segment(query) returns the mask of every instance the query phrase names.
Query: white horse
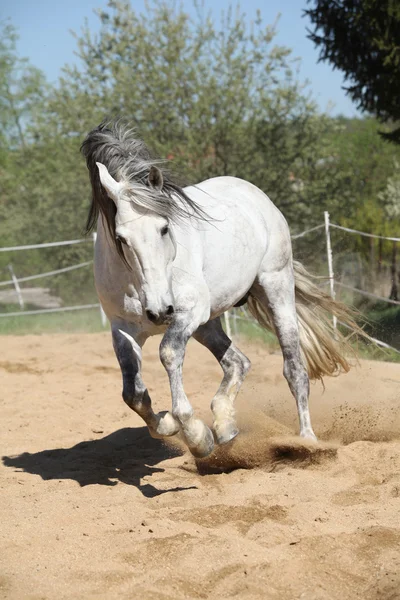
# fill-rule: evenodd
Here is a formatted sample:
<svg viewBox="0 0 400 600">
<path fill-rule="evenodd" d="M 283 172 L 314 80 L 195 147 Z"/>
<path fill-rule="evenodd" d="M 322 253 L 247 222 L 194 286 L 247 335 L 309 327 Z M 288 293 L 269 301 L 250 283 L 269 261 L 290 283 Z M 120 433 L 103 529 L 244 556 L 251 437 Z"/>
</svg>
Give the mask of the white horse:
<svg viewBox="0 0 400 600">
<path fill-rule="evenodd" d="M 278 337 L 284 358 L 283 372 L 297 404 L 301 436 L 315 440 L 308 408 L 309 378 L 320 378 L 350 368 L 343 354 L 342 340 L 334 337 L 329 318 L 333 313 L 354 327 L 354 323 L 344 307 L 318 288 L 301 265 L 293 261 L 289 228 L 283 215 L 265 194 L 251 183 L 232 177 L 217 177 L 184 189 L 174 184 L 160 162 L 152 159 L 144 143 L 134 137 L 133 131 L 118 122 L 101 125 L 89 133 L 82 146 L 90 174 L 93 196 L 87 227 L 89 231 L 98 222 L 94 265 L 96 288 L 102 306 L 111 324 L 114 349 L 122 371 L 124 402 L 143 418 L 154 437 L 171 436 L 181 431 L 185 441 L 194 456 L 203 458 L 213 451 L 214 437 L 210 429 L 196 417 L 183 388 L 182 371 L 186 345 L 191 336 L 209 349 L 220 363 L 224 374 L 222 382 L 211 404 L 216 442 L 226 443 L 238 434 L 233 402 L 250 367 L 250 361 L 228 338 L 221 325 L 220 316 L 230 308 L 247 302 L 249 309 L 262 325 L 274 331 Z M 160 358 L 169 376 L 173 411 L 155 414 L 141 374 L 142 347 L 148 336 L 164 332 L 160 347 Z"/>
</svg>

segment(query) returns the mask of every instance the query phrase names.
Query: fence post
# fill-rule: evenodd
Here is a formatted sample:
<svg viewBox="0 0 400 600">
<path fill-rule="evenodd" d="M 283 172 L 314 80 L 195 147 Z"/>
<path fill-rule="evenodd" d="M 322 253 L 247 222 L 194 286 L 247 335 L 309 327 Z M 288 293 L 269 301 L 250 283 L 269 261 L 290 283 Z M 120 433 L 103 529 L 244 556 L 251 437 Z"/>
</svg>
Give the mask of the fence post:
<svg viewBox="0 0 400 600">
<path fill-rule="evenodd" d="M 392 252 L 391 269 L 392 281 L 392 285 L 390 294 L 389 298 L 393 300 L 398 301 L 398 296 L 397 273 L 397 242 L 393 240 Z"/>
<path fill-rule="evenodd" d="M 22 310 L 24 309 L 24 302 L 20 286 L 17 278 L 14 272 L 13 268 L 11 264 L 7 265 L 11 275 L 11 276 L 16 292 L 17 296 L 21 311 Z"/>
<path fill-rule="evenodd" d="M 226 333 L 229 338 L 231 338 L 231 330 L 229 318 L 228 312 L 227 310 L 224 314 L 225 325 L 226 329 Z"/>
<path fill-rule="evenodd" d="M 335 299 L 334 275 L 333 268 L 333 263 L 331 243 L 330 232 L 330 217 L 328 211 L 324 211 L 325 227 L 326 239 L 327 253 L 328 267 L 330 286 L 330 293 L 332 298 Z M 335 315 L 333 315 L 333 328 L 336 332 L 337 324 L 337 319 Z"/>
<path fill-rule="evenodd" d="M 237 321 L 237 310 L 239 309 L 233 309 L 232 313 L 233 319 L 233 333 L 234 337 L 236 337 L 238 332 Z"/>
<path fill-rule="evenodd" d="M 100 303 L 100 310 L 101 322 L 103 327 L 106 327 L 107 323 L 107 318 L 105 313 Z M 93 232 L 93 246 L 95 246 L 97 238 L 97 232 Z"/>
</svg>

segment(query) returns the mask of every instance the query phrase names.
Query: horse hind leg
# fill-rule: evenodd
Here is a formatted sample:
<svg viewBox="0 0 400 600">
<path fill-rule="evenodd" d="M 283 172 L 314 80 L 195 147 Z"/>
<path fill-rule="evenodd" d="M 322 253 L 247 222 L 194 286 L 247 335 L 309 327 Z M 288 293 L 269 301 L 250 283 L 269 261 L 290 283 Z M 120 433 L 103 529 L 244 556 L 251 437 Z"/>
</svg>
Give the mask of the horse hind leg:
<svg viewBox="0 0 400 600">
<path fill-rule="evenodd" d="M 112 322 L 112 336 L 115 353 L 121 369 L 123 381 L 123 389 L 122 393 L 123 399 L 129 408 L 134 411 L 144 420 L 148 427 L 151 435 L 155 438 L 160 438 L 176 434 L 179 430 L 179 424 L 170 413 L 166 411 L 155 414 L 152 409 L 151 400 L 141 375 L 141 347 L 147 338 L 135 332 L 134 328 L 124 323 Z"/>
<path fill-rule="evenodd" d="M 296 401 L 300 426 L 300 436 L 313 440 L 317 440 L 311 424 L 308 401 L 309 397 L 309 378 L 301 357 L 298 323 L 296 310 L 294 277 L 291 262 L 281 270 L 270 272 L 262 272 L 258 278 L 257 282 L 252 289 L 251 293 L 268 315 L 271 315 L 273 323 L 281 348 L 284 360 L 283 374 Z"/>
<path fill-rule="evenodd" d="M 251 366 L 249 359 L 238 349 L 224 332 L 219 318 L 208 322 L 200 327 L 194 334 L 195 339 L 209 349 L 216 358 L 221 366 L 224 376 L 219 388 L 212 401 L 211 407 L 214 418 L 213 427 L 219 444 L 227 443 L 235 437 L 239 432 L 236 421 L 235 415 L 234 402 L 247 373 Z"/>
</svg>

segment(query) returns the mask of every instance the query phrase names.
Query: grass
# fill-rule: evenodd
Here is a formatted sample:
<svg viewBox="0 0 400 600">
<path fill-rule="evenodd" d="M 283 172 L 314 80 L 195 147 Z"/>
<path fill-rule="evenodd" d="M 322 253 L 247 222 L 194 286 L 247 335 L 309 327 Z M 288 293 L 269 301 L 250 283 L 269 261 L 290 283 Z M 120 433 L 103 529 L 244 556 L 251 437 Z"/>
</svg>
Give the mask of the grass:
<svg viewBox="0 0 400 600">
<path fill-rule="evenodd" d="M 0 318 L 0 335 L 35 335 L 57 333 L 92 333 L 108 331 L 108 326 L 102 327 L 99 308 L 84 310 L 34 315 Z M 243 337 L 252 340 L 259 341 L 267 345 L 270 350 L 279 352 L 279 345 L 275 336 L 268 331 L 261 329 L 258 325 L 251 322 L 237 319 L 236 324 L 232 318 L 230 322 L 233 336 Z M 361 343 L 353 345 L 360 358 L 365 359 L 400 363 L 400 354 L 390 350 L 382 348 L 372 344 Z M 11 305 L 7 307 L 8 312 L 12 312 L 18 308 Z"/>
<path fill-rule="evenodd" d="M 235 337 L 237 336 L 259 341 L 267 345 L 272 350 L 279 350 L 279 344 L 275 335 L 268 331 L 261 328 L 258 324 L 251 322 L 237 319 L 235 324 L 234 319 L 230 319 L 231 329 L 231 334 Z M 222 321 L 225 330 L 224 319 Z"/>
<path fill-rule="evenodd" d="M 245 338 L 253 340 L 258 340 L 266 344 L 270 350 L 276 351 L 280 350 L 277 338 L 270 332 L 262 329 L 257 325 L 247 321 L 237 320 L 236 325 L 237 328 L 236 335 L 245 337 Z M 374 344 L 367 344 L 361 341 L 353 345 L 355 352 L 360 359 L 390 362 L 400 363 L 400 353 L 396 352 L 392 350 L 380 347 Z M 233 331 L 233 318 L 231 321 L 231 327 Z"/>
<path fill-rule="evenodd" d="M 400 306 L 388 306 L 378 302 L 373 308 L 366 312 L 366 329 L 369 334 L 376 338 L 384 341 L 390 345 L 396 347 L 400 347 Z"/>
<path fill-rule="evenodd" d="M 11 317 L 0 317 L 0 335 L 22 335 L 35 334 L 58 333 L 93 333 L 103 331 L 108 331 L 107 327 L 103 328 L 101 323 L 100 312 L 98 308 L 84 310 L 53 313 L 48 313 L 37 315 L 26 315 Z"/>
<path fill-rule="evenodd" d="M 360 358 L 363 359 L 390 362 L 400 363 L 400 353 L 394 351 L 389 349 L 383 348 L 373 344 L 366 344 L 362 342 L 359 344 L 354 346 L 355 350 Z"/>
</svg>

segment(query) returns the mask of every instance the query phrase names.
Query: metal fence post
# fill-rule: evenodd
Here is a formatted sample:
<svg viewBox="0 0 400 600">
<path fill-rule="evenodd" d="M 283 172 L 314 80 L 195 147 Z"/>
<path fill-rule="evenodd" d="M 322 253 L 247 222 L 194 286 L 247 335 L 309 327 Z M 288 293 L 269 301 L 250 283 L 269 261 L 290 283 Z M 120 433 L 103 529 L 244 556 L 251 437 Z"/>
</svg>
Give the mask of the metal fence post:
<svg viewBox="0 0 400 600">
<path fill-rule="evenodd" d="M 334 275 L 333 266 L 333 262 L 331 242 L 330 233 L 330 217 L 328 211 L 324 211 L 325 226 L 326 240 L 328 267 L 330 286 L 330 293 L 332 298 L 335 299 Z M 335 315 L 333 315 L 333 328 L 335 332 L 337 328 L 337 319 Z"/>
<path fill-rule="evenodd" d="M 100 310 L 101 322 L 103 327 L 106 327 L 107 323 L 107 318 L 105 313 L 100 303 Z M 97 232 L 93 232 L 93 246 L 95 246 L 97 238 Z"/>
</svg>

